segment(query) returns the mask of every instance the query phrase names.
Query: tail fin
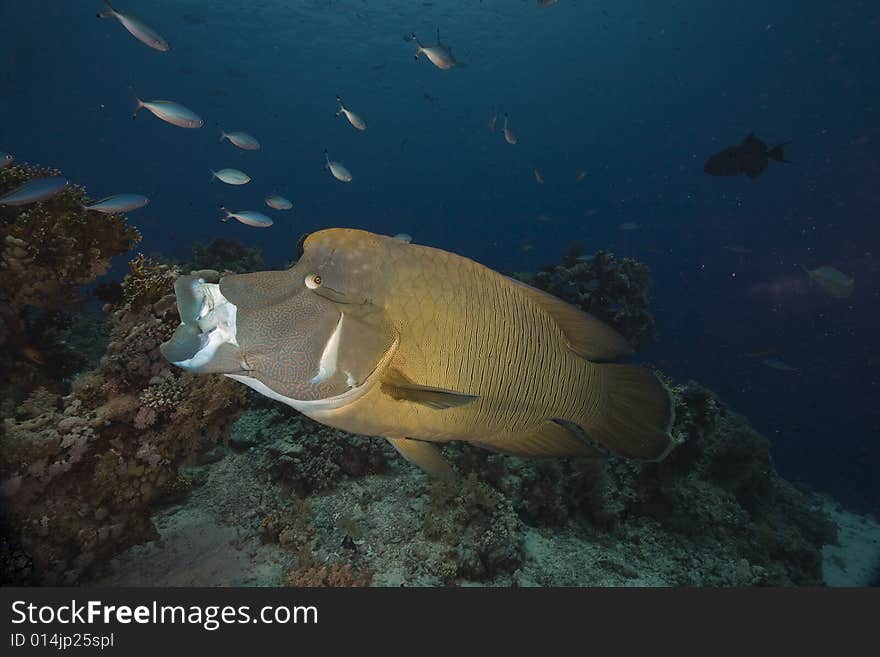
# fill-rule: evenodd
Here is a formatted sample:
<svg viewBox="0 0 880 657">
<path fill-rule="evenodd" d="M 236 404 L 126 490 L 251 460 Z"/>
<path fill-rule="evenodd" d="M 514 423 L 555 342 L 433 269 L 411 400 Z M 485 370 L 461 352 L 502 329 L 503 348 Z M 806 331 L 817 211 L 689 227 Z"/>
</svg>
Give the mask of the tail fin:
<svg viewBox="0 0 880 657">
<path fill-rule="evenodd" d="M 220 127 L 218 127 L 218 128 L 220 132 L 219 142 L 221 142 L 228 137 L 227 133 Z"/>
<path fill-rule="evenodd" d="M 231 213 L 227 208 L 222 205 L 219 205 L 218 208 L 223 212 L 225 216 L 221 218 L 222 223 L 223 222 L 228 222 L 231 217 Z"/>
<path fill-rule="evenodd" d="M 128 85 L 133 94 L 136 102 L 136 106 L 134 111 L 132 115 L 132 119 L 135 119 L 139 111 L 145 106 L 144 101 L 140 98 L 132 85 Z"/>
<path fill-rule="evenodd" d="M 784 154 L 784 147 L 791 143 L 790 141 L 788 142 L 781 143 L 770 149 L 767 153 L 768 157 L 782 163 L 790 163 L 790 161 L 786 160 Z"/>
<path fill-rule="evenodd" d="M 678 444 L 669 433 L 674 421 L 674 408 L 671 396 L 663 383 L 649 370 L 635 365 L 617 364 L 595 364 L 595 392 L 587 416 L 576 421 L 590 438 L 620 456 L 645 460 L 660 461 Z"/>
<path fill-rule="evenodd" d="M 209 170 L 211 174 L 211 182 L 213 182 L 213 180 L 217 178 L 217 175 L 215 171 L 213 170 Z M 221 210 L 225 210 L 226 209 L 221 206 L 220 207 Z"/>
<path fill-rule="evenodd" d="M 114 18 L 116 14 L 116 10 L 107 0 L 103 0 L 103 4 L 106 6 L 106 11 L 97 12 L 96 16 L 99 18 Z"/>
</svg>

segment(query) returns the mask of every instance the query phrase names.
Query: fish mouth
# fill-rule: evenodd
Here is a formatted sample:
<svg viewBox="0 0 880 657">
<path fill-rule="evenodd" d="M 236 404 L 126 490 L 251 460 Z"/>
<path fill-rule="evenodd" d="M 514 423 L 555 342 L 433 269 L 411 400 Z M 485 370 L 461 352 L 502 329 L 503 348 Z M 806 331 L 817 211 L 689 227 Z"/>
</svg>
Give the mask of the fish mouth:
<svg viewBox="0 0 880 657">
<path fill-rule="evenodd" d="M 180 276 L 175 283 L 178 311 L 181 323 L 171 338 L 160 346 L 160 352 L 171 363 L 183 369 L 197 373 L 237 373 L 249 370 L 237 341 L 237 306 L 226 299 L 220 290 L 220 283 L 209 283 L 201 276 Z"/>
</svg>

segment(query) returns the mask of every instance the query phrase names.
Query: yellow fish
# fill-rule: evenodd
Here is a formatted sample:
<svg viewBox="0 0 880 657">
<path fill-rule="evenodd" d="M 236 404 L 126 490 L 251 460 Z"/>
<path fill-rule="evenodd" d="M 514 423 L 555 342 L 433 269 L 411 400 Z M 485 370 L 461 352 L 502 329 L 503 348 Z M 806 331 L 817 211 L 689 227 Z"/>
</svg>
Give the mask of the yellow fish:
<svg viewBox="0 0 880 657">
<path fill-rule="evenodd" d="M 816 269 L 810 270 L 803 268 L 806 274 L 821 287 L 824 292 L 830 296 L 836 298 L 847 298 L 851 296 L 854 289 L 854 279 L 850 277 L 833 267 L 827 266 L 823 266 Z"/>
<path fill-rule="evenodd" d="M 607 361 L 633 353 L 624 339 L 602 322 L 550 295 L 452 253 L 354 229 L 335 228 L 312 233 L 305 241 L 303 255 L 292 269 L 225 276 L 217 284 L 195 276 L 181 276 L 175 285 L 182 324 L 161 351 L 170 362 L 193 372 L 220 372 L 324 424 L 355 433 L 387 438 L 404 457 L 436 476 L 453 474 L 435 444 L 460 439 L 502 453 L 525 456 L 593 456 L 606 453 L 659 461 L 676 445 L 669 433 L 674 411 L 666 388 L 649 369 Z"/>
</svg>

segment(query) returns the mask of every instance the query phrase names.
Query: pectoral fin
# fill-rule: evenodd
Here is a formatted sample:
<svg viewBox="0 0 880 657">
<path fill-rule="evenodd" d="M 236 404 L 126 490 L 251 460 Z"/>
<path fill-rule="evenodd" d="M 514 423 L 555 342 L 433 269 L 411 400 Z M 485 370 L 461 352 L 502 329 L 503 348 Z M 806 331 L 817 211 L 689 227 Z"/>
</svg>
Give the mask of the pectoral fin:
<svg viewBox="0 0 880 657">
<path fill-rule="evenodd" d="M 412 383 L 397 370 L 392 370 L 387 375 L 381 386 L 382 391 L 398 401 L 408 401 L 421 404 L 437 410 L 441 410 L 465 405 L 477 400 L 477 396 L 435 387 L 425 386 Z"/>
<path fill-rule="evenodd" d="M 432 476 L 448 479 L 453 479 L 455 475 L 451 467 L 442 456 L 439 449 L 431 443 L 405 438 L 388 438 L 389 442 L 404 458 Z"/>
</svg>

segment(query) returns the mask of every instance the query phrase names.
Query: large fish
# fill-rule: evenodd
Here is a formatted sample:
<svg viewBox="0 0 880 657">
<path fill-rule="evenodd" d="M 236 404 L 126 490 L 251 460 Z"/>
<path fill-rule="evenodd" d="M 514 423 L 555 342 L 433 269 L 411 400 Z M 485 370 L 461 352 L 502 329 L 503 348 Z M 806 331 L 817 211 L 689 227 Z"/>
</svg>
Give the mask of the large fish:
<svg viewBox="0 0 880 657">
<path fill-rule="evenodd" d="M 303 243 L 303 255 L 292 269 L 226 276 L 216 282 L 188 275 L 178 279 L 175 286 L 182 324 L 161 351 L 176 366 L 198 373 L 222 373 L 329 426 L 361 434 L 385 437 L 408 459 L 436 476 L 452 474 L 434 443 L 462 440 L 502 453 L 529 456 L 591 456 L 607 452 L 640 459 L 661 460 L 676 443 L 668 434 L 674 413 L 668 391 L 650 370 L 632 365 L 606 362 L 632 353 L 624 339 L 603 323 L 558 299 L 455 254 L 358 230 L 335 228 L 312 233 Z"/>
<path fill-rule="evenodd" d="M 7 193 L 0 198 L 0 206 L 19 206 L 41 201 L 45 201 L 63 191 L 69 184 L 66 178 L 59 176 L 34 178 Z"/>
<path fill-rule="evenodd" d="M 147 25 L 137 18 L 130 14 L 120 12 L 113 7 L 107 0 L 103 0 L 107 11 L 97 13 L 97 17 L 102 18 L 114 18 L 119 21 L 127 31 L 144 44 L 156 50 L 164 52 L 170 50 L 170 45 L 157 33 Z"/>
<path fill-rule="evenodd" d="M 788 163 L 784 154 L 784 148 L 788 142 L 777 145 L 771 149 L 753 133 L 749 133 L 740 144 L 728 147 L 711 156 L 704 165 L 704 173 L 715 176 L 732 176 L 745 175 L 752 179 L 759 177 L 766 169 L 770 159 L 783 163 Z"/>
</svg>

